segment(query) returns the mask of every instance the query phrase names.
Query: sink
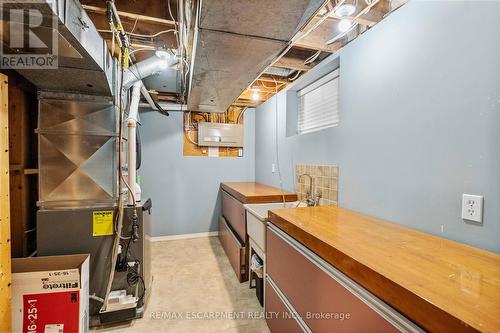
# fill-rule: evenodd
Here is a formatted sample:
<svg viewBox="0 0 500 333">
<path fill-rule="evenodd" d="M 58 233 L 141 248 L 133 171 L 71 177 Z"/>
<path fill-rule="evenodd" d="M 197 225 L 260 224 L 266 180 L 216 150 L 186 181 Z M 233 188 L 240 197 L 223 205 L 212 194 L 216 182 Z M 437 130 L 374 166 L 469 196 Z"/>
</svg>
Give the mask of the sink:
<svg viewBox="0 0 500 333">
<path fill-rule="evenodd" d="M 245 204 L 244 206 L 246 210 L 247 224 L 247 233 L 250 239 L 252 245 L 256 245 L 258 247 L 256 252 L 261 256 L 261 258 L 265 257 L 266 244 L 265 243 L 266 224 L 268 217 L 268 210 L 287 208 L 304 207 L 308 206 L 304 202 L 294 201 L 296 202 L 276 203 L 254 204 Z"/>
<path fill-rule="evenodd" d="M 291 208 L 300 207 L 306 207 L 305 202 L 293 201 L 295 202 L 277 203 L 251 204 L 245 204 L 244 206 L 247 211 L 260 221 L 265 222 L 268 217 L 268 210 L 287 208 Z"/>
</svg>

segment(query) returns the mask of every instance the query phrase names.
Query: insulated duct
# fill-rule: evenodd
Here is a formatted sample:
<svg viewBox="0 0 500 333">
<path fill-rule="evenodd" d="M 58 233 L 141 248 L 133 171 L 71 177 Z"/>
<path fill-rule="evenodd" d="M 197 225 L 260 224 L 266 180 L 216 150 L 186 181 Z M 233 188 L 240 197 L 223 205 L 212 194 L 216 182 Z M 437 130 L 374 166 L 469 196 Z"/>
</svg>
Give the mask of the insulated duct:
<svg viewBox="0 0 500 333">
<path fill-rule="evenodd" d="M 257 0 L 252 1 L 242 0 L 203 0 L 198 10 L 196 38 L 193 48 L 193 64 L 188 101 L 189 110 L 208 112 L 224 112 L 230 105 L 287 47 L 292 39 L 328 1 L 326 0 L 295 0 L 279 1 Z"/>
<path fill-rule="evenodd" d="M 45 45 L 53 45 L 52 55 L 56 56 L 57 68 L 53 69 L 37 68 L 38 69 L 20 68 L 13 68 L 37 87 L 43 90 L 72 92 L 76 93 L 109 96 L 114 94 L 113 83 L 116 79 L 117 65 L 109 53 L 105 42 L 101 37 L 90 19 L 78 0 L 63 0 L 47 1 L 2 1 L 2 11 L 6 13 L 11 9 L 22 10 L 31 15 L 31 10 L 41 14 L 44 19 L 40 26 L 18 27 L 24 31 L 32 30 Z M 4 53 L 23 54 L 31 54 L 31 49 L 10 48 L 9 34 L 0 34 L 2 39 Z M 28 25 L 28 21 L 21 23 L 13 21 L 11 17 L 10 28 L 19 25 Z"/>
</svg>

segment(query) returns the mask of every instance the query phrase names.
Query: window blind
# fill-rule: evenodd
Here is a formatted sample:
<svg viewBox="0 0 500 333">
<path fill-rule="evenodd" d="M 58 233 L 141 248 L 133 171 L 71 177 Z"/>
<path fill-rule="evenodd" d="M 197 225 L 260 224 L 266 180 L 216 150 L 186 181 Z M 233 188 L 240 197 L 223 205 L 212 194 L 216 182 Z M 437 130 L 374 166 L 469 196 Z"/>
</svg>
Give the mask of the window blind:
<svg viewBox="0 0 500 333">
<path fill-rule="evenodd" d="M 337 70 L 325 76 L 297 92 L 297 96 L 299 100 L 298 121 L 298 134 L 308 133 L 335 126 L 339 124 L 338 105 L 339 74 Z"/>
</svg>

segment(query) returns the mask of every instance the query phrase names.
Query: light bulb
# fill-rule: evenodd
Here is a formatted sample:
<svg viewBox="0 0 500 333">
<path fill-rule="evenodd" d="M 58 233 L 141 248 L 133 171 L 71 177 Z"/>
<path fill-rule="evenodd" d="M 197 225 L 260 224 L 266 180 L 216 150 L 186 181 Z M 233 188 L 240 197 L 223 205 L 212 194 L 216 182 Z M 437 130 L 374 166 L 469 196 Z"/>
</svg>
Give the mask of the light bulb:
<svg viewBox="0 0 500 333">
<path fill-rule="evenodd" d="M 259 89 L 257 88 L 252 90 L 254 91 L 253 92 L 251 98 L 253 101 L 257 101 L 261 99 L 260 98 Z"/>
<path fill-rule="evenodd" d="M 257 101 L 260 99 L 260 95 L 259 92 L 255 91 L 257 92 L 253 92 L 252 96 L 252 100 Z"/>
<path fill-rule="evenodd" d="M 355 5 L 351 4 L 341 4 L 335 11 L 335 15 L 338 17 L 344 17 L 352 15 L 355 11 L 356 9 Z"/>
<path fill-rule="evenodd" d="M 338 24 L 338 28 L 341 32 L 345 32 L 349 30 L 350 29 L 352 25 L 352 21 L 349 19 L 342 19 Z"/>
</svg>

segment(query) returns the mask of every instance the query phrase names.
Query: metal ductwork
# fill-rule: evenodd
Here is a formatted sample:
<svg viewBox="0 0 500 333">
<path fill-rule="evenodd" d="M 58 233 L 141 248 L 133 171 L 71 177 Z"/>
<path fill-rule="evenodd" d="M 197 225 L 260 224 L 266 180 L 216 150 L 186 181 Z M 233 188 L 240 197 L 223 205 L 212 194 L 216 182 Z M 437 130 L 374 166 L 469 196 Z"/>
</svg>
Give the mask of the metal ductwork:
<svg viewBox="0 0 500 333">
<path fill-rule="evenodd" d="M 296 70 L 292 69 L 276 67 L 270 66 L 272 67 L 267 68 L 264 73 L 267 74 L 279 76 L 283 77 L 287 77 L 292 74 L 296 72 Z"/>
<path fill-rule="evenodd" d="M 2 10 L 7 11 L 12 9 L 27 12 L 31 10 L 36 10 L 43 15 L 43 23 L 35 28 L 27 26 L 28 22 L 12 23 L 14 18 L 10 17 L 11 24 L 6 26 L 15 27 L 15 24 L 25 25 L 18 30 L 25 31 L 31 30 L 45 45 L 56 45 L 52 43 L 57 38 L 57 47 L 56 51 L 58 64 L 56 69 L 15 69 L 37 87 L 43 90 L 61 91 L 110 96 L 114 95 L 113 82 L 116 78 L 116 72 L 115 63 L 109 53 L 105 42 L 101 37 L 85 11 L 77 0 L 46 0 L 34 2 L 6 2 L 2 4 Z M 3 49 L 15 53 L 22 54 L 23 48 L 13 50 L 9 43 L 11 31 L 2 34 Z"/>
<path fill-rule="evenodd" d="M 194 111 L 215 112 L 224 112 L 230 105 L 277 57 L 287 46 L 294 35 L 304 27 L 315 14 L 327 1 L 323 0 L 293 0 L 281 1 L 257 0 L 253 1 L 241 0 L 228 1 L 224 0 L 203 0 L 198 10 L 197 27 L 193 58 L 194 58 L 188 103 L 189 109 Z"/>
<path fill-rule="evenodd" d="M 46 209 L 66 207 L 109 206 L 115 204 L 117 197 L 116 159 L 117 111 L 112 97 L 55 92 L 49 92 L 39 91 L 38 133 L 39 141 L 39 207 Z"/>
</svg>

